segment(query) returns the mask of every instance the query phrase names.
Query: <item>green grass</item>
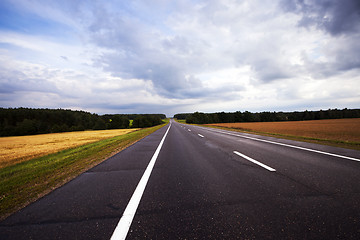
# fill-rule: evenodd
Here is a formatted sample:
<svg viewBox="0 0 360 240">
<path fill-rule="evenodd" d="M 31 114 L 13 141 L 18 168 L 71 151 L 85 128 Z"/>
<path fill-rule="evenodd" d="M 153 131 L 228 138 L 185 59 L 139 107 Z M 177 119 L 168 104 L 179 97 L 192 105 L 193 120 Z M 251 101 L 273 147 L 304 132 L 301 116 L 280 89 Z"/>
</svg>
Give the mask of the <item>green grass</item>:
<svg viewBox="0 0 360 240">
<path fill-rule="evenodd" d="M 77 147 L 34 159 L 14 165 L 0 169 L 0 220 L 4 219 L 12 213 L 18 210 L 64 184 L 77 176 L 111 156 L 153 132 L 164 126 L 164 124 L 150 128 L 146 128 L 127 134 L 107 139 Z"/>
<path fill-rule="evenodd" d="M 184 119 L 175 119 L 176 122 L 182 123 L 186 124 L 186 120 Z"/>
</svg>

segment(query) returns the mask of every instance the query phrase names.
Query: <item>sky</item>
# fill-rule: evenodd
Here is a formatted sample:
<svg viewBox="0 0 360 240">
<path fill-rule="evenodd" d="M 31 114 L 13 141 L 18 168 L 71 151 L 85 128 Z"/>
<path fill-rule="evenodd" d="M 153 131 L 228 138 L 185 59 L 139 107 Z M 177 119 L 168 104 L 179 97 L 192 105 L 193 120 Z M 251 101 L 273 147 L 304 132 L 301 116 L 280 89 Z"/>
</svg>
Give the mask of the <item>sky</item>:
<svg viewBox="0 0 360 240">
<path fill-rule="evenodd" d="M 0 0 L 0 107 L 60 108 L 86 111 L 99 114 L 130 113 L 163 113 L 170 117 L 177 113 L 191 112 L 278 111 L 298 111 L 337 108 L 360 108 L 360 1 L 356 0 L 214 0 L 110 0 L 104 1 L 88 0 Z"/>
</svg>

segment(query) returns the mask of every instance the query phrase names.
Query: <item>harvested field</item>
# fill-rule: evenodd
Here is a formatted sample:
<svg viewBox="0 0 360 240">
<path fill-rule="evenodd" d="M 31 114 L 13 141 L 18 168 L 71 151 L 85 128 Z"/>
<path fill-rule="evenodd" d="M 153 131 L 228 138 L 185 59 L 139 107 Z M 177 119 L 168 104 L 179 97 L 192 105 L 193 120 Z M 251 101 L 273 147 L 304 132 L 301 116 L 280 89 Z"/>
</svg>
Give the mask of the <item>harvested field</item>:
<svg viewBox="0 0 360 240">
<path fill-rule="evenodd" d="M 27 136 L 5 137 L 0 137 L 0 168 L 8 166 L 34 158 L 57 152 L 66 149 L 71 148 L 104 139 L 129 133 L 138 129 L 115 129 L 113 130 L 85 131 L 73 132 L 46 134 Z"/>
<path fill-rule="evenodd" d="M 292 136 L 332 141 L 345 142 L 360 143 L 360 117 L 355 119 L 341 119 L 319 120 L 303 121 L 281 122 L 264 122 L 242 123 L 231 123 L 209 124 L 210 125 L 236 129 L 253 132 L 274 134 L 286 136 Z"/>
</svg>

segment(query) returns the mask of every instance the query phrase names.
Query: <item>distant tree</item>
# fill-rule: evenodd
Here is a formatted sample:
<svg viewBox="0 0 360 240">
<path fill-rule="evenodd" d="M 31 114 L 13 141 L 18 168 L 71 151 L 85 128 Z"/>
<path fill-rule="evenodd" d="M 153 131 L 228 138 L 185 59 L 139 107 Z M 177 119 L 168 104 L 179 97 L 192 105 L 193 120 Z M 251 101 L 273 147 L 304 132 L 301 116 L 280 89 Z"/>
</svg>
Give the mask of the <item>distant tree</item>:
<svg viewBox="0 0 360 240">
<path fill-rule="evenodd" d="M 35 134 L 37 133 L 36 122 L 36 121 L 28 119 L 24 119 L 23 121 L 17 124 L 16 135 L 26 135 Z"/>
<path fill-rule="evenodd" d="M 152 114 L 145 114 L 143 115 L 136 115 L 138 116 L 134 119 L 132 124 L 132 128 L 137 128 L 150 127 L 158 125 L 163 123 L 161 119 L 161 116 L 158 114 L 150 115 Z"/>
<path fill-rule="evenodd" d="M 113 115 L 106 115 L 102 116 L 103 119 L 106 123 L 106 128 L 109 129 L 117 129 L 128 128 L 129 126 L 129 120 L 127 117 L 117 114 Z"/>
<path fill-rule="evenodd" d="M 174 118 L 181 120 L 185 120 L 190 114 L 191 116 L 191 113 L 181 113 L 180 114 L 176 114 L 175 113 Z"/>
<path fill-rule="evenodd" d="M 106 129 L 106 125 L 104 121 L 105 120 L 99 119 L 97 119 L 92 129 L 95 130 L 104 130 Z"/>
<path fill-rule="evenodd" d="M 245 122 L 253 122 L 254 120 L 255 119 L 253 114 L 247 111 L 246 110 L 243 114 L 244 123 Z"/>
<path fill-rule="evenodd" d="M 229 113 L 222 112 L 216 113 L 205 113 L 195 112 L 191 114 L 175 114 L 174 116 L 178 117 L 182 117 L 186 116 L 186 122 L 198 124 L 213 123 L 246 122 L 261 122 L 284 121 L 294 121 L 313 120 L 324 119 L 347 118 L 360 118 L 360 109 L 345 109 L 341 110 L 337 109 L 322 110 L 318 111 L 288 112 L 266 112 L 252 113 L 248 111 L 242 112 L 244 113 L 239 112 Z"/>
<path fill-rule="evenodd" d="M 129 115 L 125 114 L 119 114 L 105 115 L 101 116 L 82 111 L 76 111 L 60 109 L 42 109 L 20 108 L 0 108 L 0 136 L 4 136 L 23 135 L 45 133 L 69 131 L 81 131 L 87 129 L 106 129 L 129 128 L 129 116 L 134 117 L 143 116 L 144 118 L 142 125 L 145 126 L 152 126 L 163 123 L 161 119 L 167 117 L 163 114 L 133 114 Z"/>
</svg>

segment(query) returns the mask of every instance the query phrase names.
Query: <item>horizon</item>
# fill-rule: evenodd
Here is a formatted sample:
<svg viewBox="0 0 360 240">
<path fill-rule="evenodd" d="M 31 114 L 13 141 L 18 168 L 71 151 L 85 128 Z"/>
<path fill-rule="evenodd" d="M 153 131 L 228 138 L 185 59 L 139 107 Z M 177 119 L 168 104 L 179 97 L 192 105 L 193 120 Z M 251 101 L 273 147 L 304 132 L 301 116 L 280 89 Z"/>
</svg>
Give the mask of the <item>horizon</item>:
<svg viewBox="0 0 360 240">
<path fill-rule="evenodd" d="M 154 112 L 172 116 L 177 113 L 208 112 L 271 112 L 318 111 L 322 109 L 356 109 L 360 108 L 360 27 L 360 3 L 356 0 L 308 2 L 294 0 L 260 1 L 205 1 L 201 0 L 169 1 L 88 1 L 2 0 L 0 6 L 0 106 L 6 108 L 16 108 L 20 107 L 80 110 L 98 114 L 149 114 Z"/>
<path fill-rule="evenodd" d="M 78 109 L 74 110 L 72 109 L 56 108 L 58 109 L 46 108 L 36 108 L 24 107 L 6 108 L 0 107 L 0 109 L 18 109 L 25 108 L 23 109 L 43 110 L 41 109 L 48 110 L 55 110 L 76 111 L 80 111 L 92 114 L 96 114 L 100 116 L 109 115 L 161 115 L 165 115 L 166 118 L 175 118 L 175 115 L 183 114 L 188 114 L 201 113 L 208 114 L 229 113 L 233 113 L 242 112 L 240 113 L 250 112 L 251 114 L 266 113 L 287 113 L 308 112 L 332 111 L 355 110 L 360 110 L 360 108 L 346 108 L 340 109 L 336 108 L 330 109 L 306 110 L 300 111 L 294 110 L 296 111 L 259 111 L 255 112 L 244 110 L 246 111 L 238 111 L 240 110 L 235 111 L 203 112 L 199 111 L 189 112 L 183 112 L 175 113 L 174 115 L 170 116 L 169 116 L 164 113 L 105 113 L 101 114 L 84 110 Z"/>
</svg>

